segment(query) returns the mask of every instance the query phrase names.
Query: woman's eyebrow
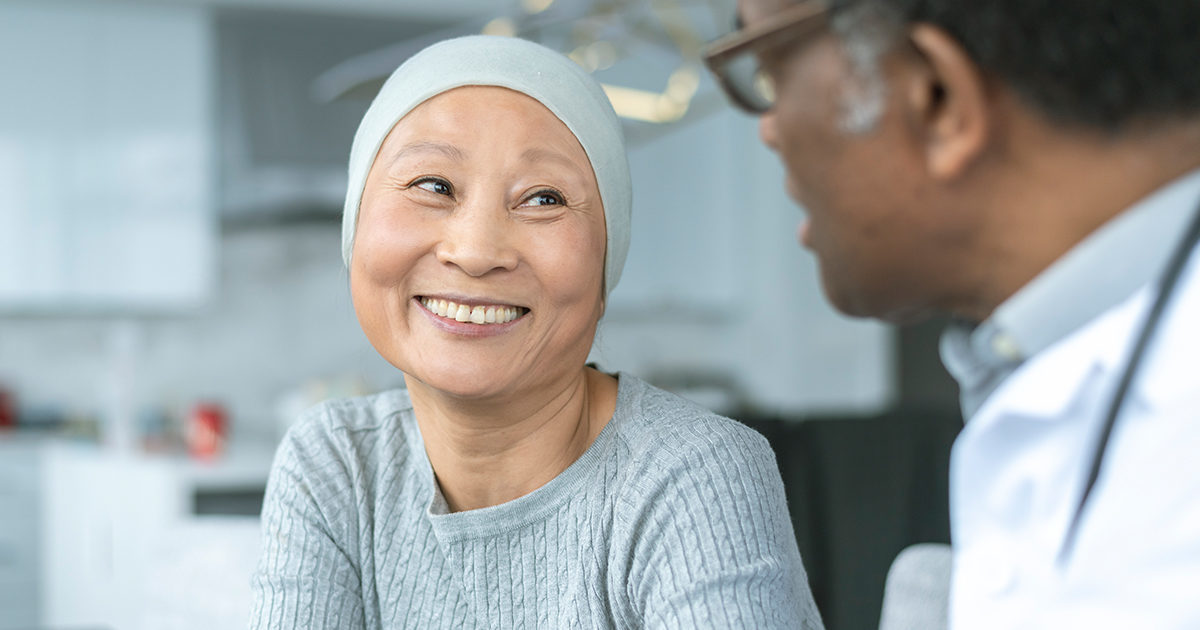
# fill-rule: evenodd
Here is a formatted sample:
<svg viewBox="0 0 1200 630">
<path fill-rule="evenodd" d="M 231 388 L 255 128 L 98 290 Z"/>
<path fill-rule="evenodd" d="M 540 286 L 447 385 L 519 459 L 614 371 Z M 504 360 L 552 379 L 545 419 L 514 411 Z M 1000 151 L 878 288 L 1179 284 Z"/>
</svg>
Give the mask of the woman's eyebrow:
<svg viewBox="0 0 1200 630">
<path fill-rule="evenodd" d="M 409 155 L 417 153 L 435 153 L 443 155 L 452 160 L 460 162 L 465 161 L 466 157 L 464 152 L 456 146 L 444 143 L 428 141 L 418 141 L 406 145 L 400 148 L 392 157 L 391 162 L 394 164 L 402 158 Z"/>
</svg>

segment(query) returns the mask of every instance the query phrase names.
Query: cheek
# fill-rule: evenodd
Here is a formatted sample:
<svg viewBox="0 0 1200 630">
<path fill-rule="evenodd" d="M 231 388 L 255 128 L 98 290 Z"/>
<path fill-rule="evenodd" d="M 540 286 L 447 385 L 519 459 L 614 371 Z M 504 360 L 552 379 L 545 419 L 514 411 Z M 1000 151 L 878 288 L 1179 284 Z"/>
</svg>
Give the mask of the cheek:
<svg viewBox="0 0 1200 630">
<path fill-rule="evenodd" d="M 357 227 L 352 255 L 351 275 L 359 274 L 359 280 L 372 284 L 394 285 L 410 272 L 418 259 L 428 250 L 432 237 L 431 226 L 420 220 L 416 213 L 406 212 L 396 208 L 364 208 Z"/>
<path fill-rule="evenodd" d="M 814 200 L 806 198 L 816 189 L 825 186 L 841 150 L 837 137 L 832 132 L 832 124 L 816 105 L 794 96 L 790 101 L 781 101 L 774 122 L 778 144 L 776 148 L 784 165 L 795 192 L 801 195 L 800 201 L 806 204 Z"/>
<path fill-rule="evenodd" d="M 799 54 L 794 53 L 780 69 L 779 97 L 776 107 L 776 127 L 780 145 L 778 149 L 797 192 L 807 195 L 816 194 L 832 185 L 830 178 L 846 175 L 838 165 L 843 159 L 847 139 L 839 128 L 842 77 L 838 74 L 839 58 L 823 44 L 816 49 Z"/>
<path fill-rule="evenodd" d="M 779 152 L 785 167 L 789 192 L 804 209 L 811 214 L 823 214 L 830 203 L 831 188 L 836 188 L 837 179 L 842 175 L 837 165 L 839 148 L 807 121 L 799 120 L 793 124 L 783 126 L 783 143 Z"/>
<path fill-rule="evenodd" d="M 405 214 L 395 209 L 375 207 L 363 207 L 356 230 L 349 271 L 351 300 L 358 320 L 367 336 L 377 347 L 403 314 L 406 280 L 418 265 L 427 247 L 430 235 L 429 227 L 415 221 L 412 213 Z"/>
<path fill-rule="evenodd" d="M 598 232 L 589 225 L 567 227 L 539 240 L 538 245 L 529 254 L 537 259 L 531 266 L 539 269 L 550 300 L 557 304 L 565 306 L 599 298 L 604 266 L 605 239 L 603 231 Z"/>
</svg>

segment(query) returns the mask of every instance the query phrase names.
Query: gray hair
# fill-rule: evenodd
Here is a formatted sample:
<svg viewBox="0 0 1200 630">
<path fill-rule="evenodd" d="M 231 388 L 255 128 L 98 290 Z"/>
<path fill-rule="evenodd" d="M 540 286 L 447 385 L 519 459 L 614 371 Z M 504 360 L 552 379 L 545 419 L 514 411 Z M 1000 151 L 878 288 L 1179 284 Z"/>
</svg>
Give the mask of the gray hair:
<svg viewBox="0 0 1200 630">
<path fill-rule="evenodd" d="M 841 118 L 838 124 L 844 132 L 852 134 L 868 133 L 876 127 L 884 111 L 888 87 L 880 68 L 882 56 L 895 45 L 903 31 L 903 21 L 895 10 L 886 5 L 869 0 L 863 0 L 836 12 L 831 21 L 831 27 L 841 40 L 843 50 L 851 64 L 854 74 L 844 86 L 841 95 Z"/>
</svg>

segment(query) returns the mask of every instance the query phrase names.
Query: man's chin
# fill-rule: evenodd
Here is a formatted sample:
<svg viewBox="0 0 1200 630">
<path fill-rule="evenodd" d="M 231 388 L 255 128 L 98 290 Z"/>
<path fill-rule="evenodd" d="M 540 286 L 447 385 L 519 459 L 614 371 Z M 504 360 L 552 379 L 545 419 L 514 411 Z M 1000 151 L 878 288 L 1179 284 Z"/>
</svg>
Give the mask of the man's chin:
<svg viewBox="0 0 1200 630">
<path fill-rule="evenodd" d="M 928 320 L 936 314 L 932 308 L 916 304 L 898 304 L 882 302 L 861 291 L 855 292 L 831 283 L 823 277 L 822 288 L 829 303 L 841 314 L 853 318 L 878 320 L 885 323 L 902 326 L 914 325 Z"/>
</svg>

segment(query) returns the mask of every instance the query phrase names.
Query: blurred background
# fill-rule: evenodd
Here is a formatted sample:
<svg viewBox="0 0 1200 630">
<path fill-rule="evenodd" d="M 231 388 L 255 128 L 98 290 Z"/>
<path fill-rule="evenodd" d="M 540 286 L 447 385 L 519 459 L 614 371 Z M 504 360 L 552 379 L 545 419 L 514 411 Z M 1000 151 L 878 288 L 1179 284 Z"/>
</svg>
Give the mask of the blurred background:
<svg viewBox="0 0 1200 630">
<path fill-rule="evenodd" d="M 0 0 L 0 556 L 0 628 L 224 629 L 244 627 L 250 600 L 248 577 L 259 552 L 257 515 L 275 445 L 301 410 L 321 400 L 402 386 L 401 375 L 374 352 L 356 324 L 340 254 L 340 220 L 347 156 L 356 124 L 385 76 L 416 50 L 445 37 L 482 32 L 531 38 L 570 55 L 602 82 L 624 124 L 635 185 L 633 241 L 622 282 L 613 294 L 592 355 L 604 370 L 626 370 L 746 423 L 766 435 L 776 449 L 798 538 L 815 594 L 829 628 L 876 628 L 887 566 L 908 543 L 948 540 L 946 472 L 950 444 L 961 424 L 952 383 L 935 356 L 940 321 L 902 330 L 841 317 L 824 304 L 813 260 L 793 238 L 802 212 L 784 194 L 782 168 L 758 142 L 755 120 L 733 112 L 699 64 L 701 46 L 734 25 L 731 0 Z"/>
</svg>

